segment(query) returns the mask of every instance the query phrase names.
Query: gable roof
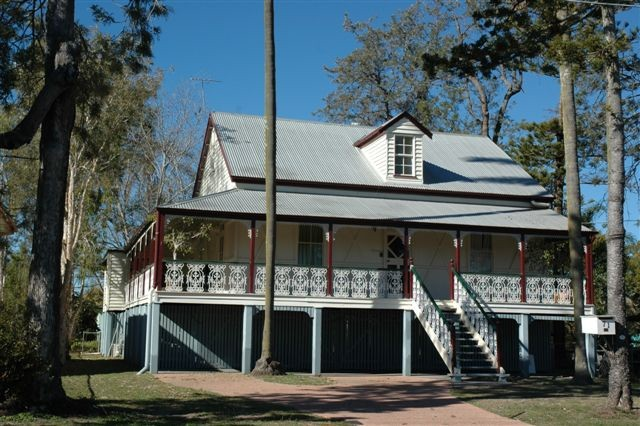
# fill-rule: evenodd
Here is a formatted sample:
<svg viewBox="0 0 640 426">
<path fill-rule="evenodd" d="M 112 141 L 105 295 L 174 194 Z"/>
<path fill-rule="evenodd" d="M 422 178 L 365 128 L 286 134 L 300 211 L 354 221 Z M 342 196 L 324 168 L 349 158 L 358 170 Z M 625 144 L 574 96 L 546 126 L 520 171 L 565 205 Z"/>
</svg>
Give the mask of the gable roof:
<svg viewBox="0 0 640 426">
<path fill-rule="evenodd" d="M 403 112 L 392 118 L 370 133 L 366 135 L 357 141 L 353 144 L 355 147 L 360 148 L 364 146 L 382 134 L 388 129 L 401 120 L 406 119 L 416 126 L 417 128 L 430 138 L 432 138 L 432 132 L 423 125 L 415 118 L 407 112 Z"/>
<path fill-rule="evenodd" d="M 347 125 L 277 118 L 277 183 L 307 186 L 326 186 L 347 187 L 364 191 L 406 191 L 500 198 L 552 200 L 552 196 L 494 143 L 486 137 L 440 133 L 433 132 L 430 139 L 424 139 L 423 153 L 424 163 L 424 177 L 421 182 L 397 180 L 386 180 L 377 173 L 361 151 L 353 145 L 362 141 L 382 128 L 391 126 L 403 118 L 410 119 L 408 114 L 401 114 L 378 128 L 369 126 Z M 213 112 L 210 118 L 232 181 L 250 183 L 262 183 L 264 179 L 264 118 L 260 116 L 218 112 Z M 200 169 L 196 181 L 201 182 L 202 177 Z"/>
</svg>

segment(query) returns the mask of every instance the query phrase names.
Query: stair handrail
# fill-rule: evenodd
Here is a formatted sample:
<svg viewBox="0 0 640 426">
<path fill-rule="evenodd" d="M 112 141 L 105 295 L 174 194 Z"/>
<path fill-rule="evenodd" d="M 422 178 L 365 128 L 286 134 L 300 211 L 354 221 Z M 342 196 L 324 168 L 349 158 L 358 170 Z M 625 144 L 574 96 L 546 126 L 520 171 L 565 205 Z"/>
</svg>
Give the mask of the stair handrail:
<svg viewBox="0 0 640 426">
<path fill-rule="evenodd" d="M 434 307 L 434 311 L 437 313 L 438 323 L 432 325 L 430 320 L 430 325 L 437 334 L 441 344 L 444 346 L 451 361 L 453 361 L 454 353 L 454 348 L 452 340 L 452 333 L 455 332 L 451 323 L 449 322 L 422 280 L 414 265 L 411 265 L 410 270 L 413 275 L 415 280 L 426 295 L 428 304 Z M 413 295 L 413 299 L 417 302 L 419 297 L 417 290 Z"/>
<path fill-rule="evenodd" d="M 473 326 L 478 333 L 480 335 L 495 358 L 498 359 L 498 352 L 497 323 L 496 318 L 492 315 L 488 315 L 477 298 L 475 293 L 460 273 L 455 268 L 451 268 L 456 278 L 455 295 L 456 301 L 467 315 Z M 471 301 L 473 308 L 461 301 L 461 294 L 460 287 Z M 474 307 L 478 312 L 474 312 Z"/>
</svg>

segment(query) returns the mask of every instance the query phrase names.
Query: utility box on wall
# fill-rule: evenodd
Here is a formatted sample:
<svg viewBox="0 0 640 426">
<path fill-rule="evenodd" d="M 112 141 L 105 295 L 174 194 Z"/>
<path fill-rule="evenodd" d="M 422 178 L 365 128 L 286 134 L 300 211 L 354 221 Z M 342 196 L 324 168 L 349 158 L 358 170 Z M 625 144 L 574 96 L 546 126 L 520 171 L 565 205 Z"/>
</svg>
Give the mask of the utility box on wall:
<svg viewBox="0 0 640 426">
<path fill-rule="evenodd" d="M 604 316 L 589 315 L 585 316 L 581 316 L 582 331 L 584 334 L 603 335 L 615 335 L 616 327 L 615 321 L 613 316 Z"/>
</svg>

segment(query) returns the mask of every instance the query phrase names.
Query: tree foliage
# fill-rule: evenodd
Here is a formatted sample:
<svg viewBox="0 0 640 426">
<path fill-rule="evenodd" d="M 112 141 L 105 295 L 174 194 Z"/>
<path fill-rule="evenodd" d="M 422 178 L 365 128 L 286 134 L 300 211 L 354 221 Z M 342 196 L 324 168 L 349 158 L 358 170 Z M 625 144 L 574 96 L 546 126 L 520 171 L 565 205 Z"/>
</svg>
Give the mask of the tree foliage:
<svg viewBox="0 0 640 426">
<path fill-rule="evenodd" d="M 443 1 L 419 2 L 393 16 L 388 23 L 376 26 L 374 21 L 356 22 L 346 17 L 344 27 L 357 41 L 358 47 L 348 55 L 337 60 L 335 65 L 326 68 L 337 88 L 325 98 L 325 106 L 317 113 L 332 121 L 377 125 L 406 110 L 431 128 L 443 131 L 459 131 L 483 134 L 497 142 L 508 117 L 509 101 L 522 89 L 522 72 L 504 67 L 486 75 L 479 72 L 460 72 L 443 65 L 441 60 L 455 44 L 478 35 L 482 30 L 471 17 L 476 6 L 474 1 Z"/>
</svg>

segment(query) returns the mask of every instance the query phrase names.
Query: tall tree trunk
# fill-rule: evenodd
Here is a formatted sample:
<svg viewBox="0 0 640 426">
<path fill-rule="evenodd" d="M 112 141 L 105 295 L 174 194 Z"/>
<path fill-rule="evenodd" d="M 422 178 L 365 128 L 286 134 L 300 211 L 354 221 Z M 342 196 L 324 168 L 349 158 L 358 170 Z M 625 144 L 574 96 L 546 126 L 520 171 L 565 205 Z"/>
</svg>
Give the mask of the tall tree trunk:
<svg viewBox="0 0 640 426">
<path fill-rule="evenodd" d="M 285 374 L 279 362 L 272 360 L 273 324 L 274 296 L 274 279 L 276 244 L 276 105 L 274 21 L 273 0 L 264 0 L 265 59 L 265 189 L 266 207 L 265 264 L 265 296 L 263 336 L 261 357 L 257 361 L 252 374 L 259 375 Z"/>
<path fill-rule="evenodd" d="M 607 353 L 610 361 L 608 407 L 613 408 L 620 407 L 625 410 L 631 410 L 632 404 L 629 365 L 629 338 L 626 327 L 624 264 L 625 255 L 624 250 L 625 232 L 623 218 L 625 180 L 624 150 L 624 130 L 618 53 L 615 45 L 616 37 L 615 10 L 610 6 L 601 6 L 602 20 L 607 47 L 606 66 L 605 70 L 607 87 L 605 118 L 607 149 L 608 175 L 607 230 L 606 238 L 607 254 L 607 306 L 608 314 L 613 316 L 616 322 L 616 337 L 614 345 Z"/>
<path fill-rule="evenodd" d="M 574 379 L 575 383 L 588 383 L 592 382 L 587 365 L 585 346 L 585 340 L 582 330 L 580 317 L 584 314 L 583 272 L 584 256 L 581 228 L 582 224 L 580 206 L 581 202 L 577 147 L 576 114 L 575 110 L 573 65 L 563 58 L 559 62 L 559 70 L 561 94 L 561 110 L 565 156 L 568 227 L 570 258 L 570 274 L 572 283 L 575 332 Z M 566 9 L 557 14 L 561 20 L 566 19 Z M 564 34 L 563 39 L 565 43 L 569 41 L 569 34 Z"/>
<path fill-rule="evenodd" d="M 27 302 L 31 324 L 37 334 L 39 354 L 47 369 L 38 375 L 32 384 L 32 403 L 40 405 L 51 405 L 65 397 L 61 382 L 58 353 L 59 311 L 59 297 L 61 282 L 61 243 L 63 234 L 64 204 L 70 146 L 70 139 L 75 117 L 75 98 L 72 90 L 67 89 L 53 103 L 42 123 L 40 145 L 40 170 L 38 184 L 36 215 L 33 236 L 33 259 L 30 266 Z M 45 87 L 59 69 L 68 69 L 72 74 L 70 80 L 77 74 L 76 58 L 72 51 L 74 23 L 74 0 L 49 0 L 46 19 L 47 27 L 45 64 Z"/>
<path fill-rule="evenodd" d="M 6 260 L 7 250 L 4 237 L 0 237 L 0 302 L 4 301 L 4 288 L 5 284 L 6 266 Z"/>
</svg>

